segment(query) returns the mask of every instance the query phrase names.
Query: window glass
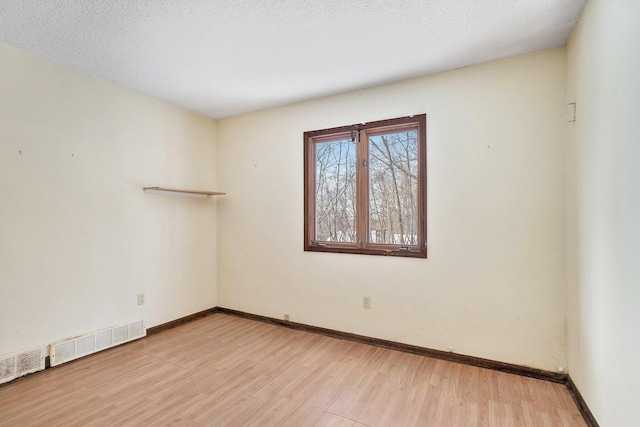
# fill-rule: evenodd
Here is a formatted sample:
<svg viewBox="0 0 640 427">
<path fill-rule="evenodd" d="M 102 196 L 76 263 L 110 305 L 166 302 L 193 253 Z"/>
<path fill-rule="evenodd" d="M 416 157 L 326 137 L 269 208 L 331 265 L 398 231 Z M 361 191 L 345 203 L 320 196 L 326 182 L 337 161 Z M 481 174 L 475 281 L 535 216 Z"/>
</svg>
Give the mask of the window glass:
<svg viewBox="0 0 640 427">
<path fill-rule="evenodd" d="M 368 146 L 369 156 L 369 225 L 370 229 L 369 238 L 371 243 L 383 243 L 407 245 L 418 245 L 418 205 L 417 195 L 418 191 L 417 130 L 407 130 L 400 132 L 395 132 L 369 136 Z"/>
<path fill-rule="evenodd" d="M 356 242 L 356 144 L 349 139 L 342 139 L 315 143 L 315 160 L 316 230 L 315 240 L 320 241 L 345 242 Z"/>
</svg>

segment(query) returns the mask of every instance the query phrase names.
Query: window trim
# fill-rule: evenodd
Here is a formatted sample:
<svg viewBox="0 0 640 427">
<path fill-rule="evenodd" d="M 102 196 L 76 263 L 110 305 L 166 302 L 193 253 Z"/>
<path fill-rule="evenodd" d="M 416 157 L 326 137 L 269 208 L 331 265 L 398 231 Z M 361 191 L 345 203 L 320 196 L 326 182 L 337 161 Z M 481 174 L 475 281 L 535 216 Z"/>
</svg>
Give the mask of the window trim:
<svg viewBox="0 0 640 427">
<path fill-rule="evenodd" d="M 319 130 L 304 132 L 304 250 L 316 252 L 345 253 L 423 258 L 427 258 L 427 163 L 426 114 L 422 114 L 353 125 L 349 125 Z M 360 172 L 356 173 L 357 200 L 356 223 L 357 242 L 353 243 L 341 242 L 317 242 L 313 240 L 315 236 L 315 211 L 316 207 L 315 186 L 315 144 L 322 141 L 330 141 L 341 135 L 351 135 L 354 129 L 358 130 L 356 138 L 367 138 L 369 129 L 374 134 L 396 127 L 403 129 L 415 124 L 418 135 L 418 226 L 418 245 L 409 245 L 409 250 L 400 249 L 408 246 L 399 244 L 384 244 L 368 243 L 369 203 L 364 203 L 363 198 L 368 199 L 368 195 L 364 195 L 362 189 L 369 191 L 369 185 L 361 182 L 365 175 Z M 358 159 L 368 158 L 368 144 L 358 144 L 356 149 Z M 361 242 L 364 235 L 368 241 Z"/>
</svg>

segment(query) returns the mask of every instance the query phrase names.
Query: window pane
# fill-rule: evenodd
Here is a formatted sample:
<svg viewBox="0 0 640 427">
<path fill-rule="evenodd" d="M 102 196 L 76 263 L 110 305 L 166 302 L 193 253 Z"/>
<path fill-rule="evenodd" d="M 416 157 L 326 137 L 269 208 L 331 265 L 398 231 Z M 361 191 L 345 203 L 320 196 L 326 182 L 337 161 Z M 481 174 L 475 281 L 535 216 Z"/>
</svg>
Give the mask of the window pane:
<svg viewBox="0 0 640 427">
<path fill-rule="evenodd" d="M 369 242 L 376 243 L 411 245 L 418 245 L 418 160 L 417 129 L 369 136 Z"/>
<path fill-rule="evenodd" d="M 356 242 L 356 144 L 349 139 L 342 139 L 333 141 L 315 143 L 316 175 L 316 240 L 321 241 L 346 242 Z"/>
</svg>

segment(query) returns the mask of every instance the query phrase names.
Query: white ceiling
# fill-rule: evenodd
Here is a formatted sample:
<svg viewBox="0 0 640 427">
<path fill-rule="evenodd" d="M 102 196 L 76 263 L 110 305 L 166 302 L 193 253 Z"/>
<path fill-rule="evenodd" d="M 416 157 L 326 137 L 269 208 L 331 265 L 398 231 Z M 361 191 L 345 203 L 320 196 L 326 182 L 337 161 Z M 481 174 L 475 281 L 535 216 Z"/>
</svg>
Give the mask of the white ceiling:
<svg viewBox="0 0 640 427">
<path fill-rule="evenodd" d="M 587 0 L 208 0 L 0 0 L 0 41 L 80 71 L 213 118 L 219 118 L 456 68 L 564 45 Z"/>
</svg>

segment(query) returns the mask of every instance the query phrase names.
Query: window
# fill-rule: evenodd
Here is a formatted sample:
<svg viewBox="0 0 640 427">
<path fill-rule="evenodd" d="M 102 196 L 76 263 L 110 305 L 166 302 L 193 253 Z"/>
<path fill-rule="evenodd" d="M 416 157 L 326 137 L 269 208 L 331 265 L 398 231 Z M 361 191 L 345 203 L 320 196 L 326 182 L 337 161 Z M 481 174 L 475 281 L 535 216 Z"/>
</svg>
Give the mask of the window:
<svg viewBox="0 0 640 427">
<path fill-rule="evenodd" d="M 308 132 L 304 132 L 305 228 L 305 251 L 312 251 L 404 256 L 409 257 L 426 257 L 426 114 L 363 124 Z"/>
</svg>

